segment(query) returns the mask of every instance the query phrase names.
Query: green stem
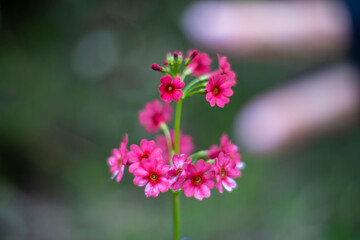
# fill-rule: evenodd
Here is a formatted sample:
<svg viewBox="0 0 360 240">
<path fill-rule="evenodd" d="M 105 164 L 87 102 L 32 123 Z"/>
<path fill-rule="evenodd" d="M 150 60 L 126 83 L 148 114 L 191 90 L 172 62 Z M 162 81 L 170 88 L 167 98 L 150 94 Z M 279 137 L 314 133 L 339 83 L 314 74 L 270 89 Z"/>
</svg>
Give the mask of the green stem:
<svg viewBox="0 0 360 240">
<path fill-rule="evenodd" d="M 193 91 L 199 88 L 205 88 L 206 87 L 206 83 L 200 83 L 200 84 L 193 86 L 187 90 L 186 94 L 188 94 Z"/>
<path fill-rule="evenodd" d="M 196 94 L 200 94 L 205 92 L 205 89 L 201 89 L 201 90 L 196 91 L 188 93 L 187 95 L 186 93 L 186 97 L 185 95 L 184 98 L 185 100 L 186 98 Z"/>
<path fill-rule="evenodd" d="M 174 240 L 180 240 L 180 235 L 181 237 L 180 230 L 180 220 L 181 222 L 180 215 L 180 192 L 174 192 L 172 193 L 173 201 L 173 213 L 174 233 Z M 178 154 L 179 154 L 179 138 L 181 119 L 182 103 L 183 99 L 182 98 L 178 101 L 177 105 L 175 119 L 175 126 L 174 147 L 174 152 Z"/>
<path fill-rule="evenodd" d="M 180 192 L 174 192 L 172 193 L 173 201 L 173 212 L 174 230 L 174 240 L 180 240 L 181 236 L 180 231 L 180 223 L 181 219 L 180 212 Z"/>
<path fill-rule="evenodd" d="M 191 89 L 195 84 L 203 82 L 208 80 L 204 74 L 203 76 L 202 76 L 199 78 L 195 79 L 188 84 L 183 91 L 184 95 L 186 95 Z"/>
<path fill-rule="evenodd" d="M 179 140 L 180 126 L 181 120 L 182 102 L 184 100 L 180 98 L 177 104 L 175 120 L 175 128 L 174 145 L 174 150 L 176 154 L 179 154 Z"/>
<path fill-rule="evenodd" d="M 214 164 L 215 159 L 214 161 L 214 159 L 210 159 L 205 162 L 209 163 Z"/>
<path fill-rule="evenodd" d="M 200 151 L 199 151 L 195 153 L 194 153 L 188 158 L 192 158 L 192 161 L 194 161 L 200 158 L 206 158 L 208 154 L 207 155 L 208 150 L 202 150 Z"/>
<path fill-rule="evenodd" d="M 160 127 L 164 133 L 164 134 L 166 138 L 169 154 L 170 159 L 170 163 L 172 163 L 172 161 L 171 160 L 174 153 L 173 152 L 174 150 L 173 149 L 170 133 L 167 125 L 168 124 L 162 123 L 161 122 Z"/>
<path fill-rule="evenodd" d="M 185 78 L 192 73 L 188 71 L 184 71 L 180 70 L 179 72 L 182 72 L 181 78 L 181 82 L 182 80 L 184 83 Z"/>
</svg>

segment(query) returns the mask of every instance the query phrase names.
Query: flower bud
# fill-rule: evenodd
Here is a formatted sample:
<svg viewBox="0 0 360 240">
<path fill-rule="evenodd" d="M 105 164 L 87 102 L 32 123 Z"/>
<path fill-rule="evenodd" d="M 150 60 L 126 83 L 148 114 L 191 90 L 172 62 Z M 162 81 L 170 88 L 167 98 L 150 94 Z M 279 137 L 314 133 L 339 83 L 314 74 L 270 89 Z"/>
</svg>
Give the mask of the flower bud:
<svg viewBox="0 0 360 240">
<path fill-rule="evenodd" d="M 153 63 L 152 68 L 154 71 L 164 72 L 162 67 L 156 64 L 154 64 Z"/>
<path fill-rule="evenodd" d="M 173 56 L 174 56 L 174 60 L 177 60 L 178 58 L 178 52 L 176 51 L 174 51 Z"/>
<path fill-rule="evenodd" d="M 191 51 L 193 52 L 191 53 L 189 59 L 190 57 L 190 61 L 195 58 L 198 54 L 198 51 L 197 50 L 193 50 L 195 51 Z"/>
</svg>

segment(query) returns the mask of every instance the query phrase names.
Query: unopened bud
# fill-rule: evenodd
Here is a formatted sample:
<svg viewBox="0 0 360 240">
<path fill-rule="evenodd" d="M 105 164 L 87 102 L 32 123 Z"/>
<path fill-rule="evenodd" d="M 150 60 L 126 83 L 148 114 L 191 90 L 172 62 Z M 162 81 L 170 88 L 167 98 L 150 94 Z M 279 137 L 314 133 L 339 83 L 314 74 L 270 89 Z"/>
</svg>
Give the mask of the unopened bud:
<svg viewBox="0 0 360 240">
<path fill-rule="evenodd" d="M 198 54 L 198 52 L 199 51 L 196 50 L 192 51 L 192 52 L 190 56 L 190 60 L 194 59 Z"/>
<path fill-rule="evenodd" d="M 153 64 L 152 67 L 153 70 L 156 71 L 163 72 L 163 68 L 160 66 L 156 64 Z"/>
<path fill-rule="evenodd" d="M 174 51 L 173 55 L 175 60 L 177 60 L 178 56 L 178 52 L 176 51 Z"/>
</svg>

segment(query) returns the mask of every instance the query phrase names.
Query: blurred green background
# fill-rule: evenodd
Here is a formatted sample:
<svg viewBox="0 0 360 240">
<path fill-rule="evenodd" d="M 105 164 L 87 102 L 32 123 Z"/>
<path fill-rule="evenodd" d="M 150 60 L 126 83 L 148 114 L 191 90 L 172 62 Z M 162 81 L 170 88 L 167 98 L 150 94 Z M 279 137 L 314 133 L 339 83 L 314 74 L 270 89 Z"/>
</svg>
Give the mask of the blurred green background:
<svg viewBox="0 0 360 240">
<path fill-rule="evenodd" d="M 167 51 L 194 49 L 207 50 L 188 42 L 180 27 L 181 14 L 191 1 L 93 0 L 63 1 L 47 0 L 6 0 L 1 3 L 0 71 L 0 239 L 109 239 L 170 239 L 172 235 L 172 210 L 170 194 L 162 194 L 156 199 L 144 197 L 144 189 L 133 185 L 131 175 L 127 173 L 120 184 L 110 181 L 106 160 L 113 148 L 117 146 L 127 131 L 130 143 L 138 143 L 141 138 L 155 138 L 137 124 L 137 113 L 146 102 L 159 97 L 158 89 L 160 74 L 151 70 L 151 63 L 161 63 Z M 321 138 L 301 148 L 278 157 L 259 158 L 243 151 L 243 160 L 247 165 L 235 191 L 221 195 L 214 189 L 211 198 L 200 201 L 182 196 L 182 234 L 192 239 L 262 239 L 266 240 L 311 239 L 360 239 L 360 197 L 359 154 L 360 128 Z M 228 57 L 238 75 L 238 83 L 230 103 L 223 109 L 210 107 L 203 97 L 197 96 L 184 103 L 182 127 L 184 132 L 193 136 L 198 151 L 218 142 L 221 133 L 226 132 L 234 139 L 233 125 L 236 114 L 246 102 L 256 95 L 285 81 L 290 77 L 314 66 L 332 61 L 332 57 L 308 59 L 304 61 L 282 58 L 258 61 Z M 209 52 L 216 68 L 216 52 Z"/>
</svg>

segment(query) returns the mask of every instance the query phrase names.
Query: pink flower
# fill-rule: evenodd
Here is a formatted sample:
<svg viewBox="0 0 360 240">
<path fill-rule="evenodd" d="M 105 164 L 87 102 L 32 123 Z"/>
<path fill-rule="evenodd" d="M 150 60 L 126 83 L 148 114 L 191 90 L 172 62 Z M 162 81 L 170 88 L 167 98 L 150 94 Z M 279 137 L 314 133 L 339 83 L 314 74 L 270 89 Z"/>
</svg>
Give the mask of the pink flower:
<svg viewBox="0 0 360 240">
<path fill-rule="evenodd" d="M 180 140 L 179 153 L 185 154 L 186 157 L 190 156 L 192 152 L 193 152 L 195 147 L 194 146 L 192 137 L 189 135 L 183 135 L 181 131 L 180 132 L 179 136 Z M 156 137 L 156 142 L 158 146 L 162 149 L 163 153 L 163 157 L 165 161 L 166 162 L 170 162 L 169 153 L 169 151 L 165 135 L 160 135 Z M 174 130 L 170 130 L 170 135 L 173 147 L 174 147 L 174 137 L 175 135 Z"/>
<path fill-rule="evenodd" d="M 161 83 L 159 90 L 161 94 L 161 99 L 169 104 L 173 99 L 176 103 L 183 95 L 183 93 L 180 89 L 184 88 L 185 84 L 185 83 L 181 81 L 179 77 L 175 77 L 172 81 L 172 77 L 170 75 L 166 75 L 160 79 Z"/>
<path fill-rule="evenodd" d="M 216 179 L 217 181 L 216 186 L 221 194 L 223 191 L 222 185 L 227 191 L 231 192 L 234 187 L 238 186 L 233 178 L 238 178 L 241 174 L 241 172 L 237 169 L 236 168 L 236 162 L 234 161 L 229 157 L 223 153 L 221 152 L 215 160 L 214 169 L 215 167 Z"/>
<path fill-rule="evenodd" d="M 143 160 L 144 159 L 148 159 L 152 158 L 157 159 L 162 158 L 162 151 L 160 148 L 156 147 L 156 144 L 154 140 L 148 141 L 146 139 L 142 139 L 140 143 L 140 148 L 138 145 L 134 144 L 131 145 L 130 148 L 131 151 L 128 152 L 127 156 L 130 163 L 129 172 L 133 173 L 140 165 L 140 164 Z"/>
<path fill-rule="evenodd" d="M 127 152 L 128 136 L 126 133 L 123 139 L 123 140 L 120 144 L 120 145 L 119 149 L 113 149 L 113 155 L 108 158 L 107 162 L 110 168 L 110 172 L 112 173 L 112 178 L 113 180 L 116 176 L 116 182 L 120 182 L 123 176 L 124 172 L 125 166 L 127 163 Z"/>
<path fill-rule="evenodd" d="M 233 91 L 231 89 L 232 84 L 228 81 L 226 81 L 226 77 L 219 74 L 214 75 L 214 76 L 209 78 L 209 81 L 206 86 L 206 90 L 207 94 L 206 95 L 206 99 L 210 104 L 211 107 L 215 106 L 215 104 L 222 108 L 230 101 L 228 97 L 232 96 L 233 95 Z"/>
<path fill-rule="evenodd" d="M 226 155 L 230 157 L 236 164 L 237 169 L 242 169 L 244 168 L 244 164 L 241 160 L 241 155 L 238 151 L 238 147 L 229 140 L 228 135 L 224 133 L 221 137 L 220 140 L 220 146 L 214 145 L 212 145 L 208 151 L 208 156 L 210 159 L 214 159 L 218 157 L 219 153 L 222 152 Z"/>
<path fill-rule="evenodd" d="M 185 155 L 186 154 L 183 154 L 179 155 L 175 154 L 172 160 L 173 164 L 169 170 L 168 174 L 171 179 L 171 188 L 175 191 L 179 191 L 181 188 L 182 183 L 184 180 L 186 175 L 186 171 L 185 170 L 190 163 L 191 163 L 191 159 L 187 159 Z"/>
<path fill-rule="evenodd" d="M 198 53 L 189 64 L 187 67 L 188 69 L 192 71 L 192 75 L 199 77 L 200 76 L 207 73 L 211 70 L 210 65 L 212 60 L 209 58 L 208 54 L 203 52 L 204 53 Z M 188 55 L 191 57 L 193 55 L 193 51 L 189 51 Z"/>
<path fill-rule="evenodd" d="M 148 197 L 152 196 L 157 197 L 160 192 L 164 192 L 168 191 L 169 187 L 168 174 L 169 166 L 164 163 L 161 159 L 149 158 L 151 159 L 144 159 L 139 166 L 134 172 L 135 177 L 133 181 L 135 185 L 140 186 L 145 186 L 146 184 L 145 191 L 145 195 Z"/>
<path fill-rule="evenodd" d="M 215 175 L 213 168 L 211 163 L 206 163 L 201 159 L 196 163 L 196 167 L 194 164 L 189 164 L 186 169 L 186 179 L 182 185 L 182 189 L 184 190 L 184 194 L 188 197 L 194 196 L 196 199 L 201 200 L 204 198 L 208 198 L 211 194 L 210 189 L 214 187 L 215 185 L 214 181 Z"/>
<path fill-rule="evenodd" d="M 143 125 L 148 132 L 157 132 L 161 123 L 168 123 L 171 119 L 171 115 L 173 110 L 171 106 L 168 104 L 162 104 L 159 100 L 155 100 L 152 102 L 150 102 L 146 104 L 144 109 L 140 111 L 139 112 L 138 116 L 140 124 Z"/>
<path fill-rule="evenodd" d="M 218 71 L 221 75 L 226 76 L 227 82 L 228 80 L 231 84 L 231 86 L 237 85 L 236 84 L 236 79 L 235 81 L 236 75 L 233 71 L 230 70 L 231 67 L 230 64 L 227 60 L 227 58 L 226 56 L 222 56 L 222 57 L 218 54 L 217 54 L 219 65 L 219 71 Z"/>
</svg>

